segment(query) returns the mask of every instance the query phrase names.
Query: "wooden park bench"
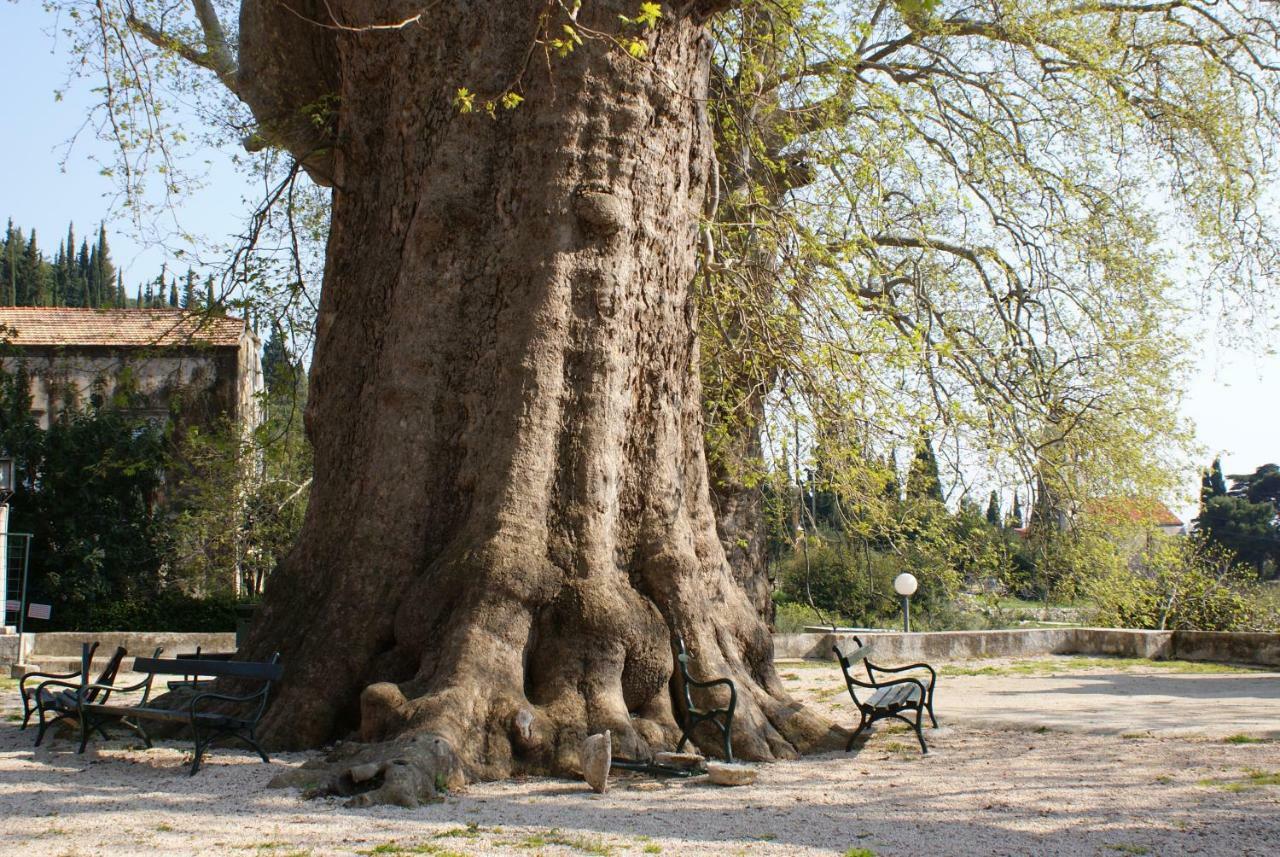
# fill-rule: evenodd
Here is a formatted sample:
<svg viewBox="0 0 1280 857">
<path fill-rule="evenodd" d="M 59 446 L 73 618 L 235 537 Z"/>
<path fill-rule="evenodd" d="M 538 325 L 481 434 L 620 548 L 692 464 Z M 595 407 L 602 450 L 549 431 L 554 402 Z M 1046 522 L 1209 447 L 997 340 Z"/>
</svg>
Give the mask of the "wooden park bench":
<svg viewBox="0 0 1280 857">
<path fill-rule="evenodd" d="M 271 685 L 282 677 L 283 668 L 276 653 L 269 662 L 242 662 L 219 660 L 140 658 L 134 662 L 134 672 L 147 674 L 144 680 L 127 688 L 112 688 L 117 694 L 142 690 L 142 696 L 136 705 L 90 701 L 83 701 L 78 707 L 81 741 L 78 752 L 84 752 L 91 733 L 107 722 L 117 722 L 136 732 L 150 748 L 153 744 L 142 722 L 149 720 L 185 724 L 191 728 L 194 744 L 194 754 L 190 774 L 194 775 L 199 770 L 203 753 L 213 741 L 227 736 L 242 740 L 255 750 L 265 763 L 270 759 L 256 740 L 255 729 L 265 710 Z M 157 675 L 196 676 L 212 678 L 225 677 L 260 683 L 256 690 L 243 696 L 202 690 L 199 684 L 186 688 L 194 693 L 181 700 L 181 707 L 157 707 L 149 704 L 153 681 Z M 231 714 L 223 703 L 238 706 Z"/>
<path fill-rule="evenodd" d="M 846 753 L 851 749 L 856 738 L 865 728 L 880 719 L 895 718 L 903 721 L 914 729 L 923 754 L 928 752 L 921 728 L 923 714 L 927 709 L 934 729 L 937 725 L 933 710 L 933 699 L 937 671 L 924 662 L 897 667 L 881 667 L 866 659 L 872 648 L 872 644 L 863 645 L 858 637 L 853 637 L 858 647 L 846 657 L 837 645 L 832 647 L 839 660 L 848 691 L 860 713 L 860 722 L 846 745 Z M 927 670 L 929 674 L 927 681 L 922 677 L 906 677 L 886 681 L 877 678 L 876 673 L 902 673 L 910 670 Z M 869 680 L 864 682 L 854 677 L 849 670 L 860 661 L 864 663 Z M 864 701 L 859 699 L 857 688 L 871 691 Z M 903 714 L 914 710 L 916 714 L 914 723 Z"/>
<path fill-rule="evenodd" d="M 78 694 L 92 702 L 101 695 L 104 702 L 108 697 L 127 652 L 125 648 L 118 647 L 96 679 L 90 685 L 89 676 L 99 643 L 82 643 L 81 664 L 79 670 L 63 673 L 41 672 L 29 672 L 20 680 L 19 687 L 24 711 L 20 729 L 26 729 L 33 714 L 38 716 L 39 724 L 35 745 L 40 746 L 47 729 L 59 720 L 77 718 Z"/>
<path fill-rule="evenodd" d="M 736 689 L 733 682 L 727 678 L 719 678 L 707 681 L 697 681 L 691 675 L 688 668 L 689 657 L 682 638 L 677 637 L 677 662 L 680 673 L 685 706 L 685 715 L 682 734 L 676 749 L 677 753 L 682 751 L 692 731 L 699 723 L 708 722 L 717 727 L 722 734 L 725 757 L 726 761 L 733 762 L 731 742 L 731 726 L 736 706 Z M 695 704 L 692 694 L 692 688 L 704 689 L 723 685 L 729 688 L 729 702 L 727 708 L 700 708 Z"/>
</svg>

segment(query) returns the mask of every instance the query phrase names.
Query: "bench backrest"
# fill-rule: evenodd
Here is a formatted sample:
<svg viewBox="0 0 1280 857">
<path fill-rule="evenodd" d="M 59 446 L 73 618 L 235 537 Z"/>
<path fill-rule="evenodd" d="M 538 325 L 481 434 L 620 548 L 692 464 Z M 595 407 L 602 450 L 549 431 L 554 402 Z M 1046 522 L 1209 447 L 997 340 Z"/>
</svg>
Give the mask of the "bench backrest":
<svg viewBox="0 0 1280 857">
<path fill-rule="evenodd" d="M 134 672 L 167 675 L 218 677 L 232 677 L 261 680 L 270 682 L 279 680 L 283 674 L 283 666 L 278 662 L 280 654 L 276 653 L 269 662 L 246 662 L 215 660 L 198 660 L 193 658 L 171 659 L 149 658 L 139 658 L 134 661 Z"/>
<path fill-rule="evenodd" d="M 855 704 L 861 707 L 862 703 L 858 699 L 856 689 L 855 680 L 850 672 L 851 668 L 866 658 L 870 654 L 874 644 L 870 643 L 863 645 L 859 637 L 852 637 L 853 641 L 858 646 L 847 655 L 843 653 L 837 645 L 833 645 L 833 650 L 839 660 L 846 683 L 847 688 Z"/>
</svg>

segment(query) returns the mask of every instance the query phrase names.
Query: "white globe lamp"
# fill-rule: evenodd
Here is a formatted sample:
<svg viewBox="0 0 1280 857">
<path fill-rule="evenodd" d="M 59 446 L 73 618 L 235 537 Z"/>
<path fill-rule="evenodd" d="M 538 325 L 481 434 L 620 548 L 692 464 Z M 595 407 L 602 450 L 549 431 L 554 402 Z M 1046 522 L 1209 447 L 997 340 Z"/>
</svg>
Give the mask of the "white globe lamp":
<svg viewBox="0 0 1280 857">
<path fill-rule="evenodd" d="M 905 633 L 910 633 L 910 624 L 909 611 L 910 597 L 918 590 L 918 581 L 916 577 L 907 571 L 898 575 L 894 580 L 893 584 L 895 592 L 901 597 L 903 614 L 903 629 Z"/>
</svg>

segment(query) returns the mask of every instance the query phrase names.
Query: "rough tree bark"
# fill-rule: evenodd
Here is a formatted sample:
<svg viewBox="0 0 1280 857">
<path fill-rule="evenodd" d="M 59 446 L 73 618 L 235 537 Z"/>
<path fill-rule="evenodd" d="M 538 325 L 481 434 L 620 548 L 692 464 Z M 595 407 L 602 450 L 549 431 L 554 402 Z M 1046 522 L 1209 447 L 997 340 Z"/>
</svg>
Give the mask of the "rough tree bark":
<svg viewBox="0 0 1280 857">
<path fill-rule="evenodd" d="M 533 46 L 544 1 L 433 6 L 428 20 L 396 30 L 326 29 L 323 69 L 335 68 L 338 85 L 332 219 L 307 415 L 316 463 L 310 506 L 298 546 L 271 580 L 246 650 L 251 657 L 281 651 L 287 674 L 265 720 L 265 734 L 277 746 L 318 746 L 354 731 L 367 746 L 342 762 L 375 790 L 366 799 L 410 802 L 430 794 L 436 777 L 497 778 L 524 771 L 575 772 L 581 738 L 611 728 L 617 755 L 640 757 L 675 744 L 671 636 L 684 635 L 697 673 L 733 676 L 739 688 L 734 752 L 750 759 L 784 758 L 838 739 L 830 725 L 790 701 L 773 670 L 771 637 L 733 576 L 716 534 L 703 449 L 692 280 L 711 145 L 705 111 L 709 47 L 694 3 L 684 15 L 666 7 L 644 63 L 593 40 L 548 67 Z M 282 78 L 305 73 L 284 33 L 283 3 L 245 0 L 241 73 L 274 75 L 277 93 L 315 89 Z M 524 104 L 495 118 L 458 112 L 453 94 L 464 85 L 483 98 L 515 81 L 532 55 L 521 82 Z M 422 9 L 419 3 L 330 3 L 344 28 L 408 18 Z M 636 14 L 629 2 L 588 2 L 578 18 L 585 27 L 616 33 L 619 14 Z M 300 43 L 307 59 L 318 56 L 314 39 Z"/>
</svg>

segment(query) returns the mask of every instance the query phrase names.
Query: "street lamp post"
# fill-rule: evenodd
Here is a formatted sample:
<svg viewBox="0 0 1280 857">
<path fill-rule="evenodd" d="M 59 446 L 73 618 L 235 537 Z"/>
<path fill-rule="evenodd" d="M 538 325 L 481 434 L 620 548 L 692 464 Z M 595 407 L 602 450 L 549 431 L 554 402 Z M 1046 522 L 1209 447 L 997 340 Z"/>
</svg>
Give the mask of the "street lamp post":
<svg viewBox="0 0 1280 857">
<path fill-rule="evenodd" d="M 901 597 L 903 617 L 903 629 L 905 633 L 910 633 L 910 624 L 909 611 L 910 597 L 917 591 L 918 581 L 912 573 L 904 572 L 896 577 L 893 584 L 895 592 Z"/>
<path fill-rule="evenodd" d="M 4 631 L 6 614 L 5 606 L 9 596 L 9 591 L 7 575 L 8 561 L 7 551 L 9 526 L 9 509 L 8 502 L 14 491 L 14 463 L 11 456 L 0 454 L 0 631 Z"/>
</svg>

